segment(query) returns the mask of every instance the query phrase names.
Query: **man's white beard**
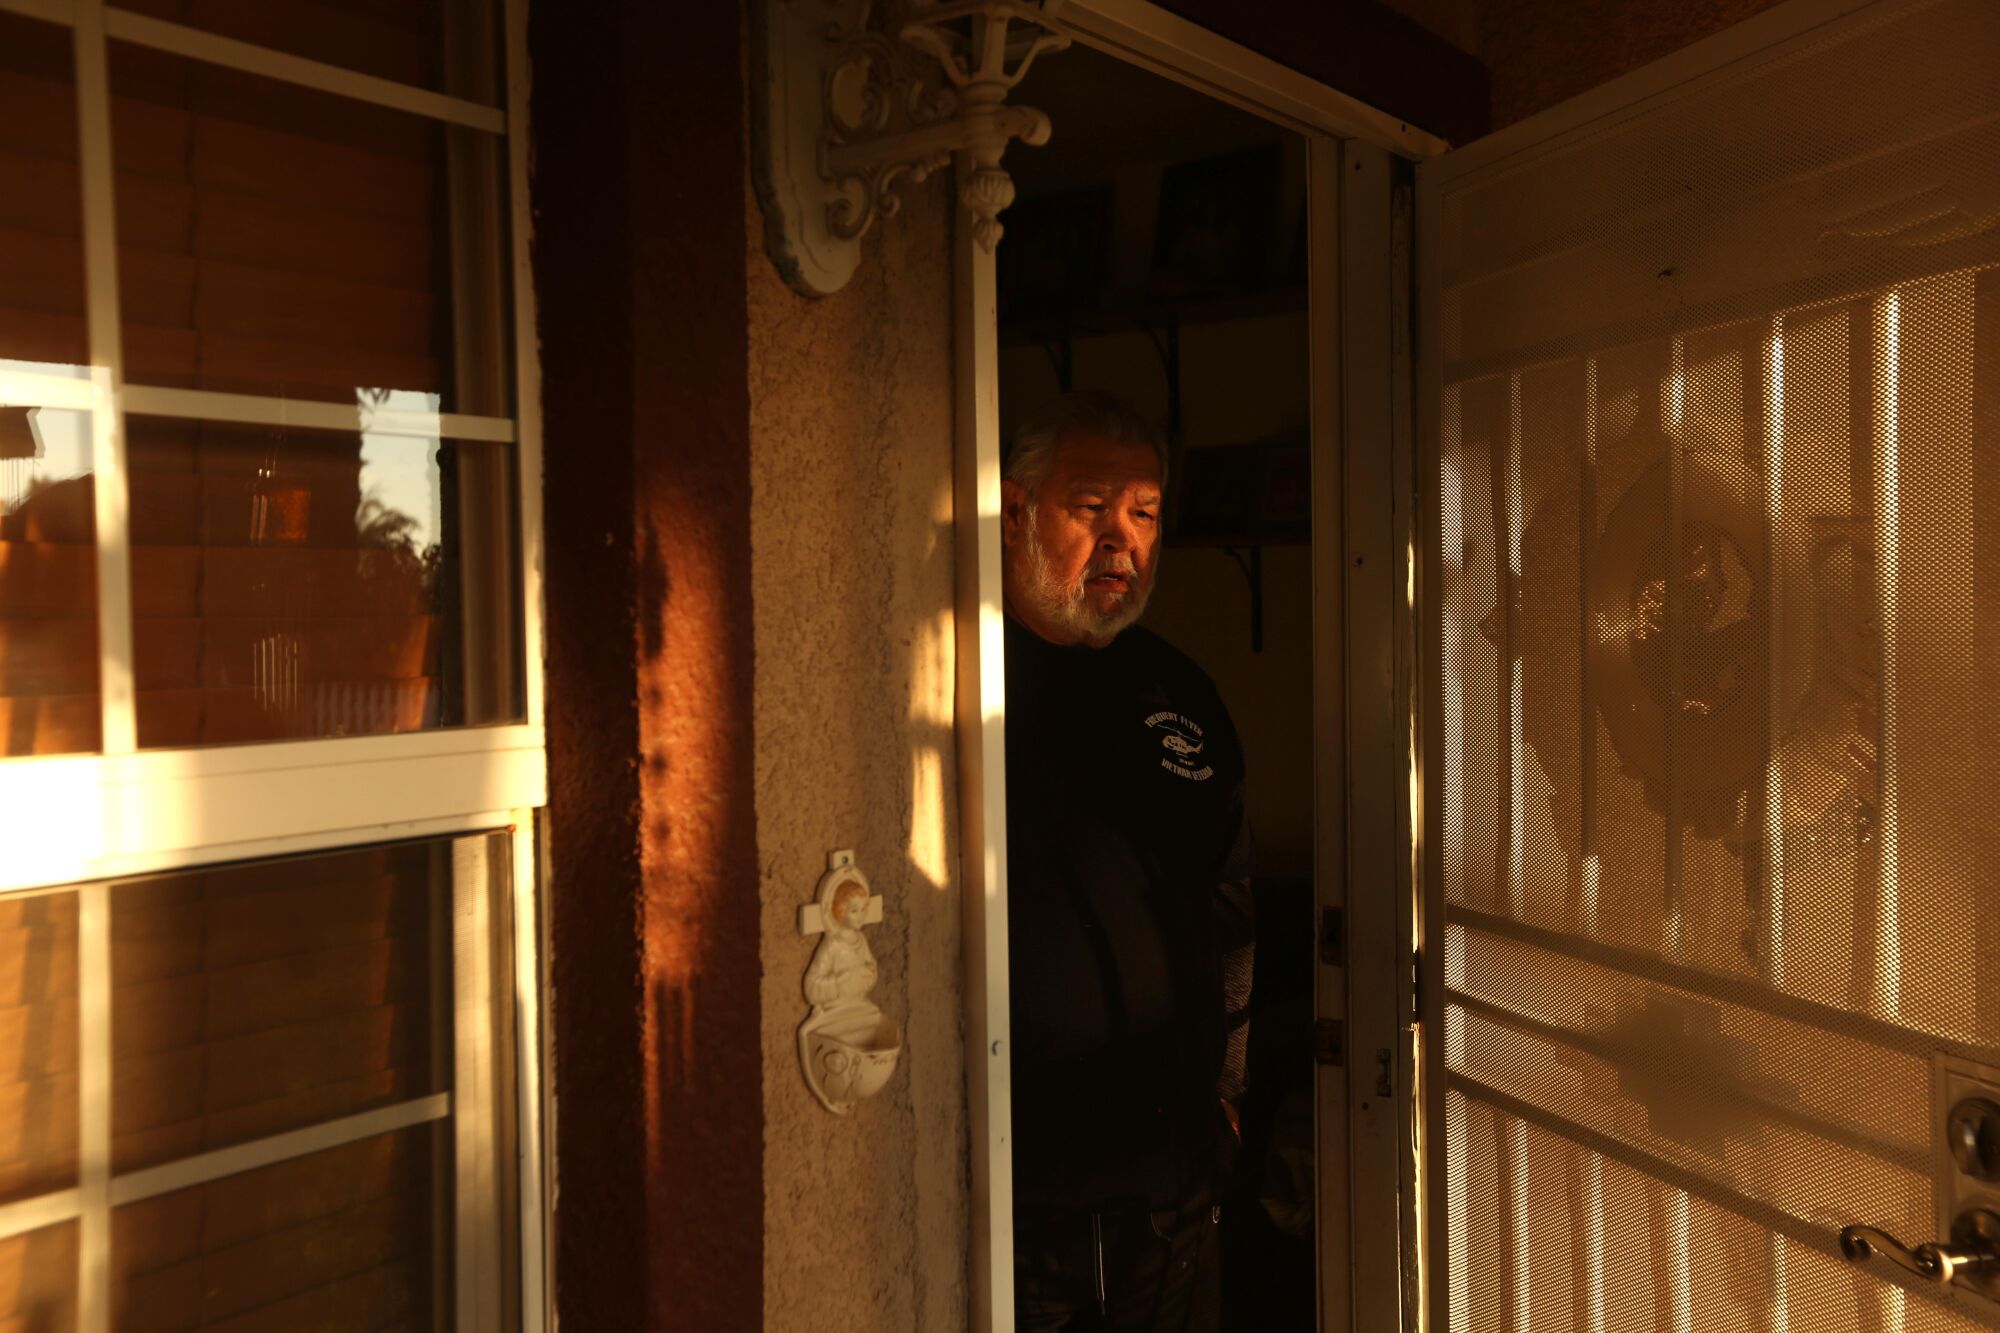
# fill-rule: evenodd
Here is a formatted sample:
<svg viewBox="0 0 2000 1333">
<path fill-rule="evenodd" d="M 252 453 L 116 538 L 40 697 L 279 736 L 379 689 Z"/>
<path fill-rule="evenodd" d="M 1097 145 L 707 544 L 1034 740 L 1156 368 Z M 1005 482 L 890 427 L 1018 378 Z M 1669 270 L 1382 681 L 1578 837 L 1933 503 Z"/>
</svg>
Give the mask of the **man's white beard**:
<svg viewBox="0 0 2000 1333">
<path fill-rule="evenodd" d="M 1143 581 L 1129 557 L 1093 557 L 1073 583 L 1065 586 L 1050 567 L 1038 538 L 1034 507 L 1030 504 L 1024 513 L 1029 592 L 1041 613 L 1047 620 L 1093 647 L 1104 647 L 1143 616 L 1153 582 L 1149 573 Z M 1124 599 L 1107 612 L 1096 611 L 1088 601 L 1088 579 L 1110 573 L 1123 574 L 1129 582 Z"/>
</svg>

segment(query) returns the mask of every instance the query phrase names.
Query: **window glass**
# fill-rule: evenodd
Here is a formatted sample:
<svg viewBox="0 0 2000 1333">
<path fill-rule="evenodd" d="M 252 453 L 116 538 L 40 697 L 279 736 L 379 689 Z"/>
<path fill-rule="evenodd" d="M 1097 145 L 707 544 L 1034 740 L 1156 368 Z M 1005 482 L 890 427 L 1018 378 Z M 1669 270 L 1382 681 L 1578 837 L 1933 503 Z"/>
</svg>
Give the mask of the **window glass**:
<svg viewBox="0 0 2000 1333">
<path fill-rule="evenodd" d="M 100 739 L 91 417 L 86 413 L 36 405 L 35 377 L 77 380 L 88 376 L 75 94 L 69 32 L 51 25 L 0 13 L 0 756 L 94 750 Z"/>
<path fill-rule="evenodd" d="M 444 123 L 114 41 L 111 54 L 120 283 L 127 382 L 329 402 L 365 409 L 388 394 L 436 410 L 506 415 L 498 227 L 499 140 L 475 131 L 448 131 Z"/>
<path fill-rule="evenodd" d="M 487 0 L 124 0 L 118 7 L 399 83 L 416 86 L 489 105 L 499 103 L 497 17 Z"/>
<path fill-rule="evenodd" d="M 369 1330 L 391 1328 L 448 1328 L 449 1288 L 437 1278 L 452 1271 L 449 1249 L 450 1140 L 439 1126 L 424 1124 L 129 1204 L 112 1213 L 112 1314 L 117 1329 Z"/>
<path fill-rule="evenodd" d="M 76 1184 L 78 1111 L 77 902 L 74 893 L 62 892 L 0 898 L 0 1204 L 68 1188 Z M 4 1281 L 0 1281 L 0 1311 L 4 1311 Z M 9 1252 L 0 1250 L 0 1275 Z"/>
<path fill-rule="evenodd" d="M 93 750 L 99 746 L 100 722 L 95 533 L 90 414 L 46 407 L 10 407 L 0 400 L 0 755 L 31 755 Z"/>
<path fill-rule="evenodd" d="M 47 372 L 52 366 L 77 367 L 87 363 L 84 275 L 81 240 L 81 190 L 77 164 L 78 138 L 71 35 L 65 28 L 0 12 L 0 370 L 9 362 L 44 363 L 20 368 Z M 0 458 L 8 458 L 6 437 L 0 434 Z"/>
<path fill-rule="evenodd" d="M 0 1241 L 0 1327 L 35 1333 L 64 1333 L 76 1327 L 75 1276 L 78 1264 L 78 1225 L 73 1221 L 26 1232 Z"/>
<path fill-rule="evenodd" d="M 495 1312 L 482 1326 L 515 1327 L 518 1302 L 490 1290 L 514 1245 L 512 1015 L 507 984 L 512 836 L 498 832 L 194 870 L 110 885 L 112 1180 L 110 1295 L 115 1328 L 363 1329 L 450 1326 L 454 1300 Z M 452 1273 L 478 1272 L 479 1290 L 453 1293 Z"/>
<path fill-rule="evenodd" d="M 119 885 L 112 896 L 113 1166 L 129 1171 L 448 1090 L 451 1084 L 450 845 L 415 844 L 185 873 Z"/>
<path fill-rule="evenodd" d="M 133 568 L 139 741 L 145 747 L 378 734 L 512 719 L 519 711 L 511 620 L 511 494 L 506 446 L 382 434 L 305 431 L 133 416 L 127 419 L 132 468 Z"/>
</svg>

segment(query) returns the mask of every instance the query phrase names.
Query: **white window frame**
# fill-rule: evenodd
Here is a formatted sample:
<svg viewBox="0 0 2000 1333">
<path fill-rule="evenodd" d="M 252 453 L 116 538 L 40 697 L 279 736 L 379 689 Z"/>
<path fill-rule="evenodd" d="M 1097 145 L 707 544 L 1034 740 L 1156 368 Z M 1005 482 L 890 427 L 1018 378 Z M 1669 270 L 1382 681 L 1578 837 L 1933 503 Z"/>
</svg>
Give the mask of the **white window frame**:
<svg viewBox="0 0 2000 1333">
<path fill-rule="evenodd" d="M 965 972 L 965 1044 L 972 1146 L 969 1322 L 978 1333 L 1007 1333 L 1014 1328 L 1011 1094 L 1008 971 L 1004 648 L 1001 570 L 997 312 L 994 259 L 962 225 L 954 238 L 955 278 L 957 741 Z M 1356 211 L 1389 200 L 1386 188 L 1353 194 L 1333 180 L 1344 162 L 1429 158 L 1445 152 L 1445 141 L 1144 0 L 1067 0 L 1058 22 L 1081 43 L 1304 135 L 1311 155 L 1310 392 L 1315 450 L 1348 453 L 1350 439 L 1373 451 L 1394 408 L 1392 371 L 1409 363 L 1389 308 L 1397 255 L 1393 219 Z M 1398 1328 L 1403 1273 L 1362 1273 L 1349 1289 L 1350 1238 L 1359 1232 L 1393 1244 L 1409 1199 L 1393 1159 L 1350 1174 L 1350 1156 L 1372 1150 L 1409 1110 L 1409 1084 L 1385 1107 L 1375 1093 L 1374 1050 L 1390 1049 L 1401 1081 L 1410 1073 L 1409 996 L 1390 1004 L 1380 983 L 1406 945 L 1413 922 L 1381 904 L 1349 922 L 1349 953 L 1373 967 L 1319 969 L 1318 1015 L 1347 1022 L 1348 1050 L 1369 1052 L 1366 1068 L 1321 1069 L 1318 1093 L 1320 1330 L 1325 1333 Z M 1350 493 L 1349 486 L 1389 484 L 1392 460 L 1369 455 L 1357 463 L 1321 454 L 1314 463 L 1315 536 L 1343 533 L 1345 546 L 1317 539 L 1313 550 L 1316 766 L 1337 775 L 1398 743 L 1387 718 L 1369 718 L 1359 735 L 1344 719 L 1365 700 L 1347 696 L 1350 663 L 1367 662 L 1405 627 L 1395 616 L 1356 615 L 1349 607 L 1353 553 L 1377 558 L 1366 584 L 1375 591 L 1377 570 L 1406 568 L 1393 523 L 1380 520 L 1350 531 L 1349 514 L 1383 520 L 1389 495 Z M 1337 777 L 1315 785 L 1316 897 L 1321 906 L 1344 906 L 1346 883 L 1409 888 L 1409 851 L 1401 825 L 1371 827 L 1372 837 L 1349 841 L 1351 789 Z M 1350 296 L 1343 272 L 1382 274 L 1383 290 Z M 1359 1122 L 1351 1109 L 1361 1100 L 1374 1108 Z"/>
<path fill-rule="evenodd" d="M 0 370 L 0 403 L 91 412 L 95 497 L 102 748 L 98 753 L 0 758 L 0 895 L 75 884 L 79 900 L 79 1181 L 71 1190 L 0 1206 L 0 1238 L 73 1218 L 79 1221 L 78 1329 L 98 1333 L 110 1328 L 109 1209 L 119 1204 L 452 1114 L 453 1104 L 491 1099 L 490 1082 L 477 1076 L 492 1054 L 460 1044 L 458 1089 L 114 1178 L 110 1168 L 110 880 L 216 863 L 433 836 L 508 831 L 512 839 L 513 976 L 482 979 L 513 990 L 521 1313 L 526 1333 L 550 1327 L 541 996 L 538 826 L 547 798 L 543 679 L 541 406 L 528 199 L 527 0 L 502 0 L 505 106 L 487 106 L 85 0 L 0 0 L 0 11 L 70 28 L 74 42 L 89 352 L 88 378 Z M 358 407 L 124 383 L 107 55 L 109 40 L 128 42 L 505 138 L 511 242 L 504 260 L 513 306 L 514 416 L 361 411 Z M 176 749 L 137 748 L 125 421 L 129 413 L 490 442 L 514 454 L 523 721 L 383 736 Z M 460 1232 L 460 1271 L 485 1273 L 498 1258 Z M 458 1301 L 459 1328 L 486 1327 L 489 1315 L 470 1299 Z M 459 1149 L 474 1159 L 491 1143 L 467 1139 L 470 1114 L 459 1123 Z"/>
</svg>

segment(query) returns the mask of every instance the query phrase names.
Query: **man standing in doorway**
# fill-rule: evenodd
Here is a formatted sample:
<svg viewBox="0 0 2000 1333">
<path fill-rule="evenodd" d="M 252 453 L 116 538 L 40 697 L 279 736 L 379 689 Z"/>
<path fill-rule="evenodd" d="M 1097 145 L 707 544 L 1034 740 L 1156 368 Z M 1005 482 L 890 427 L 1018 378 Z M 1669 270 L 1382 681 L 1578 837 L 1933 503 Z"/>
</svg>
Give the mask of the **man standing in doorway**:
<svg viewBox="0 0 2000 1333">
<path fill-rule="evenodd" d="M 1006 645 L 1010 980 L 1012 993 L 1017 1328 L 1202 1333 L 1219 1327 L 1218 1205 L 1235 1138 L 1233 1101 L 1241 1094 L 1253 939 L 1242 752 L 1228 714 L 1206 673 L 1156 635 L 1136 626 L 1152 587 L 1159 551 L 1166 455 L 1162 435 L 1124 403 L 1098 394 L 1064 394 L 1019 430 L 1002 480 Z"/>
</svg>

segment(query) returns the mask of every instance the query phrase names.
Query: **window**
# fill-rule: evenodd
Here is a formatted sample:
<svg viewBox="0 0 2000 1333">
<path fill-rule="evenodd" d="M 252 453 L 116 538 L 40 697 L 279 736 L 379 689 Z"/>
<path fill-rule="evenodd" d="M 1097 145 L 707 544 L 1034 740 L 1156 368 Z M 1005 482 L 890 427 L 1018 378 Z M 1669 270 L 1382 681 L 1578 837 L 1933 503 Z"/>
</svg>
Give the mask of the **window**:
<svg viewBox="0 0 2000 1333">
<path fill-rule="evenodd" d="M 535 826 L 545 792 L 539 668 L 539 441 L 522 216 L 524 95 L 504 78 L 523 16 L 485 0 L 0 0 L 0 840 L 0 1276 L 0 1318 L 39 1328 L 543 1327 Z"/>
</svg>

